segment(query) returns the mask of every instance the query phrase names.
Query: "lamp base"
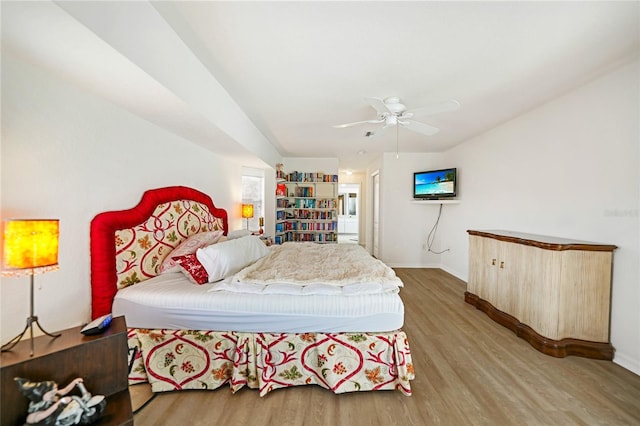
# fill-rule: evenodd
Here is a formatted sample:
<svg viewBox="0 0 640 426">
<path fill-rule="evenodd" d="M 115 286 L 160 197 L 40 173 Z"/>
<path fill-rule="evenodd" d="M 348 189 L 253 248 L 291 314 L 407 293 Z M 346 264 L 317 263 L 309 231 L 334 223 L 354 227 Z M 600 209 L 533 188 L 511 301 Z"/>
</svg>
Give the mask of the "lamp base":
<svg viewBox="0 0 640 426">
<path fill-rule="evenodd" d="M 54 338 L 61 336 L 61 334 L 54 334 L 50 333 L 43 329 L 38 320 L 38 316 L 31 316 L 27 318 L 27 322 L 25 327 L 23 331 L 18 335 L 1 347 L 1 352 L 10 351 L 24 336 L 28 329 L 30 332 L 30 337 L 31 347 L 30 356 L 32 357 L 34 354 L 33 327 L 34 323 L 44 334 Z"/>
</svg>

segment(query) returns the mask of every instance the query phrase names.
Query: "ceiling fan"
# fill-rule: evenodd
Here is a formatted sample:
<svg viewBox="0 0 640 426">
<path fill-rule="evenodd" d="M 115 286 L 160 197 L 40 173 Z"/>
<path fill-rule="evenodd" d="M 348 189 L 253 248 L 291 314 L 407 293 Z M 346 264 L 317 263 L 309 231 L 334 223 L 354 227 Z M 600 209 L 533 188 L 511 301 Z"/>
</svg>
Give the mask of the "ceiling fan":
<svg viewBox="0 0 640 426">
<path fill-rule="evenodd" d="M 399 97 L 389 97 L 384 99 L 368 97 L 363 99 L 372 107 L 376 110 L 378 118 L 374 119 L 342 124 L 332 126 L 335 128 L 344 128 L 364 124 L 380 124 L 385 123 L 383 129 L 392 126 L 402 126 L 410 130 L 426 135 L 430 136 L 440 132 L 437 127 L 411 119 L 416 115 L 431 115 L 443 112 L 456 110 L 460 107 L 460 103 L 455 100 L 450 100 L 436 103 L 422 107 L 409 110 L 401 103 Z"/>
</svg>

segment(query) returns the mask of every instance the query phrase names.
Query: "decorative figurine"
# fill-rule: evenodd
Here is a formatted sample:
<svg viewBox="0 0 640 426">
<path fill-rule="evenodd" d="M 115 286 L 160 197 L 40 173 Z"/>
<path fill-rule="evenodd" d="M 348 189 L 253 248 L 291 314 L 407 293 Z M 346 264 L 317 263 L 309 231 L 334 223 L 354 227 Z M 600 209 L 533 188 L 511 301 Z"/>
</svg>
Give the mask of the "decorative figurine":
<svg viewBox="0 0 640 426">
<path fill-rule="evenodd" d="M 92 396 L 85 387 L 82 378 L 77 378 L 62 389 L 58 389 L 57 383 L 53 381 L 34 382 L 24 378 L 14 378 L 20 390 L 30 401 L 25 425 L 46 425 L 65 426 L 81 424 L 86 425 L 95 422 L 102 414 L 106 405 L 106 398 L 102 395 Z M 82 396 L 71 395 L 65 396 L 77 386 Z"/>
</svg>

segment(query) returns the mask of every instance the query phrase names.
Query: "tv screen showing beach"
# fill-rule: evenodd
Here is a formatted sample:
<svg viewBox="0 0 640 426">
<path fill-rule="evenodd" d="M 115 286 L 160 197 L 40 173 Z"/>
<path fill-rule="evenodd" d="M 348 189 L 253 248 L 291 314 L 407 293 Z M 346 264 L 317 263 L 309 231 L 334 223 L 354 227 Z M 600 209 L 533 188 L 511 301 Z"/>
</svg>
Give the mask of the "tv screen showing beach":
<svg viewBox="0 0 640 426">
<path fill-rule="evenodd" d="M 414 196 L 418 197 L 451 195 L 455 195 L 455 169 L 449 169 L 443 170 L 429 172 L 417 173 L 414 176 Z"/>
</svg>

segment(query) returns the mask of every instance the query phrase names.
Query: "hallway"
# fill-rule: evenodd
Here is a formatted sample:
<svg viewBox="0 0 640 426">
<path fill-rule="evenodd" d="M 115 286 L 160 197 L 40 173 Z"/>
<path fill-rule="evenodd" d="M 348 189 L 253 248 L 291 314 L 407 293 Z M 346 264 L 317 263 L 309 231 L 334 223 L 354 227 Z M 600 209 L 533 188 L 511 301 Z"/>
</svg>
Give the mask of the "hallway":
<svg viewBox="0 0 640 426">
<path fill-rule="evenodd" d="M 358 244 L 358 234 L 357 234 L 338 233 L 338 243 L 341 244 Z"/>
</svg>

